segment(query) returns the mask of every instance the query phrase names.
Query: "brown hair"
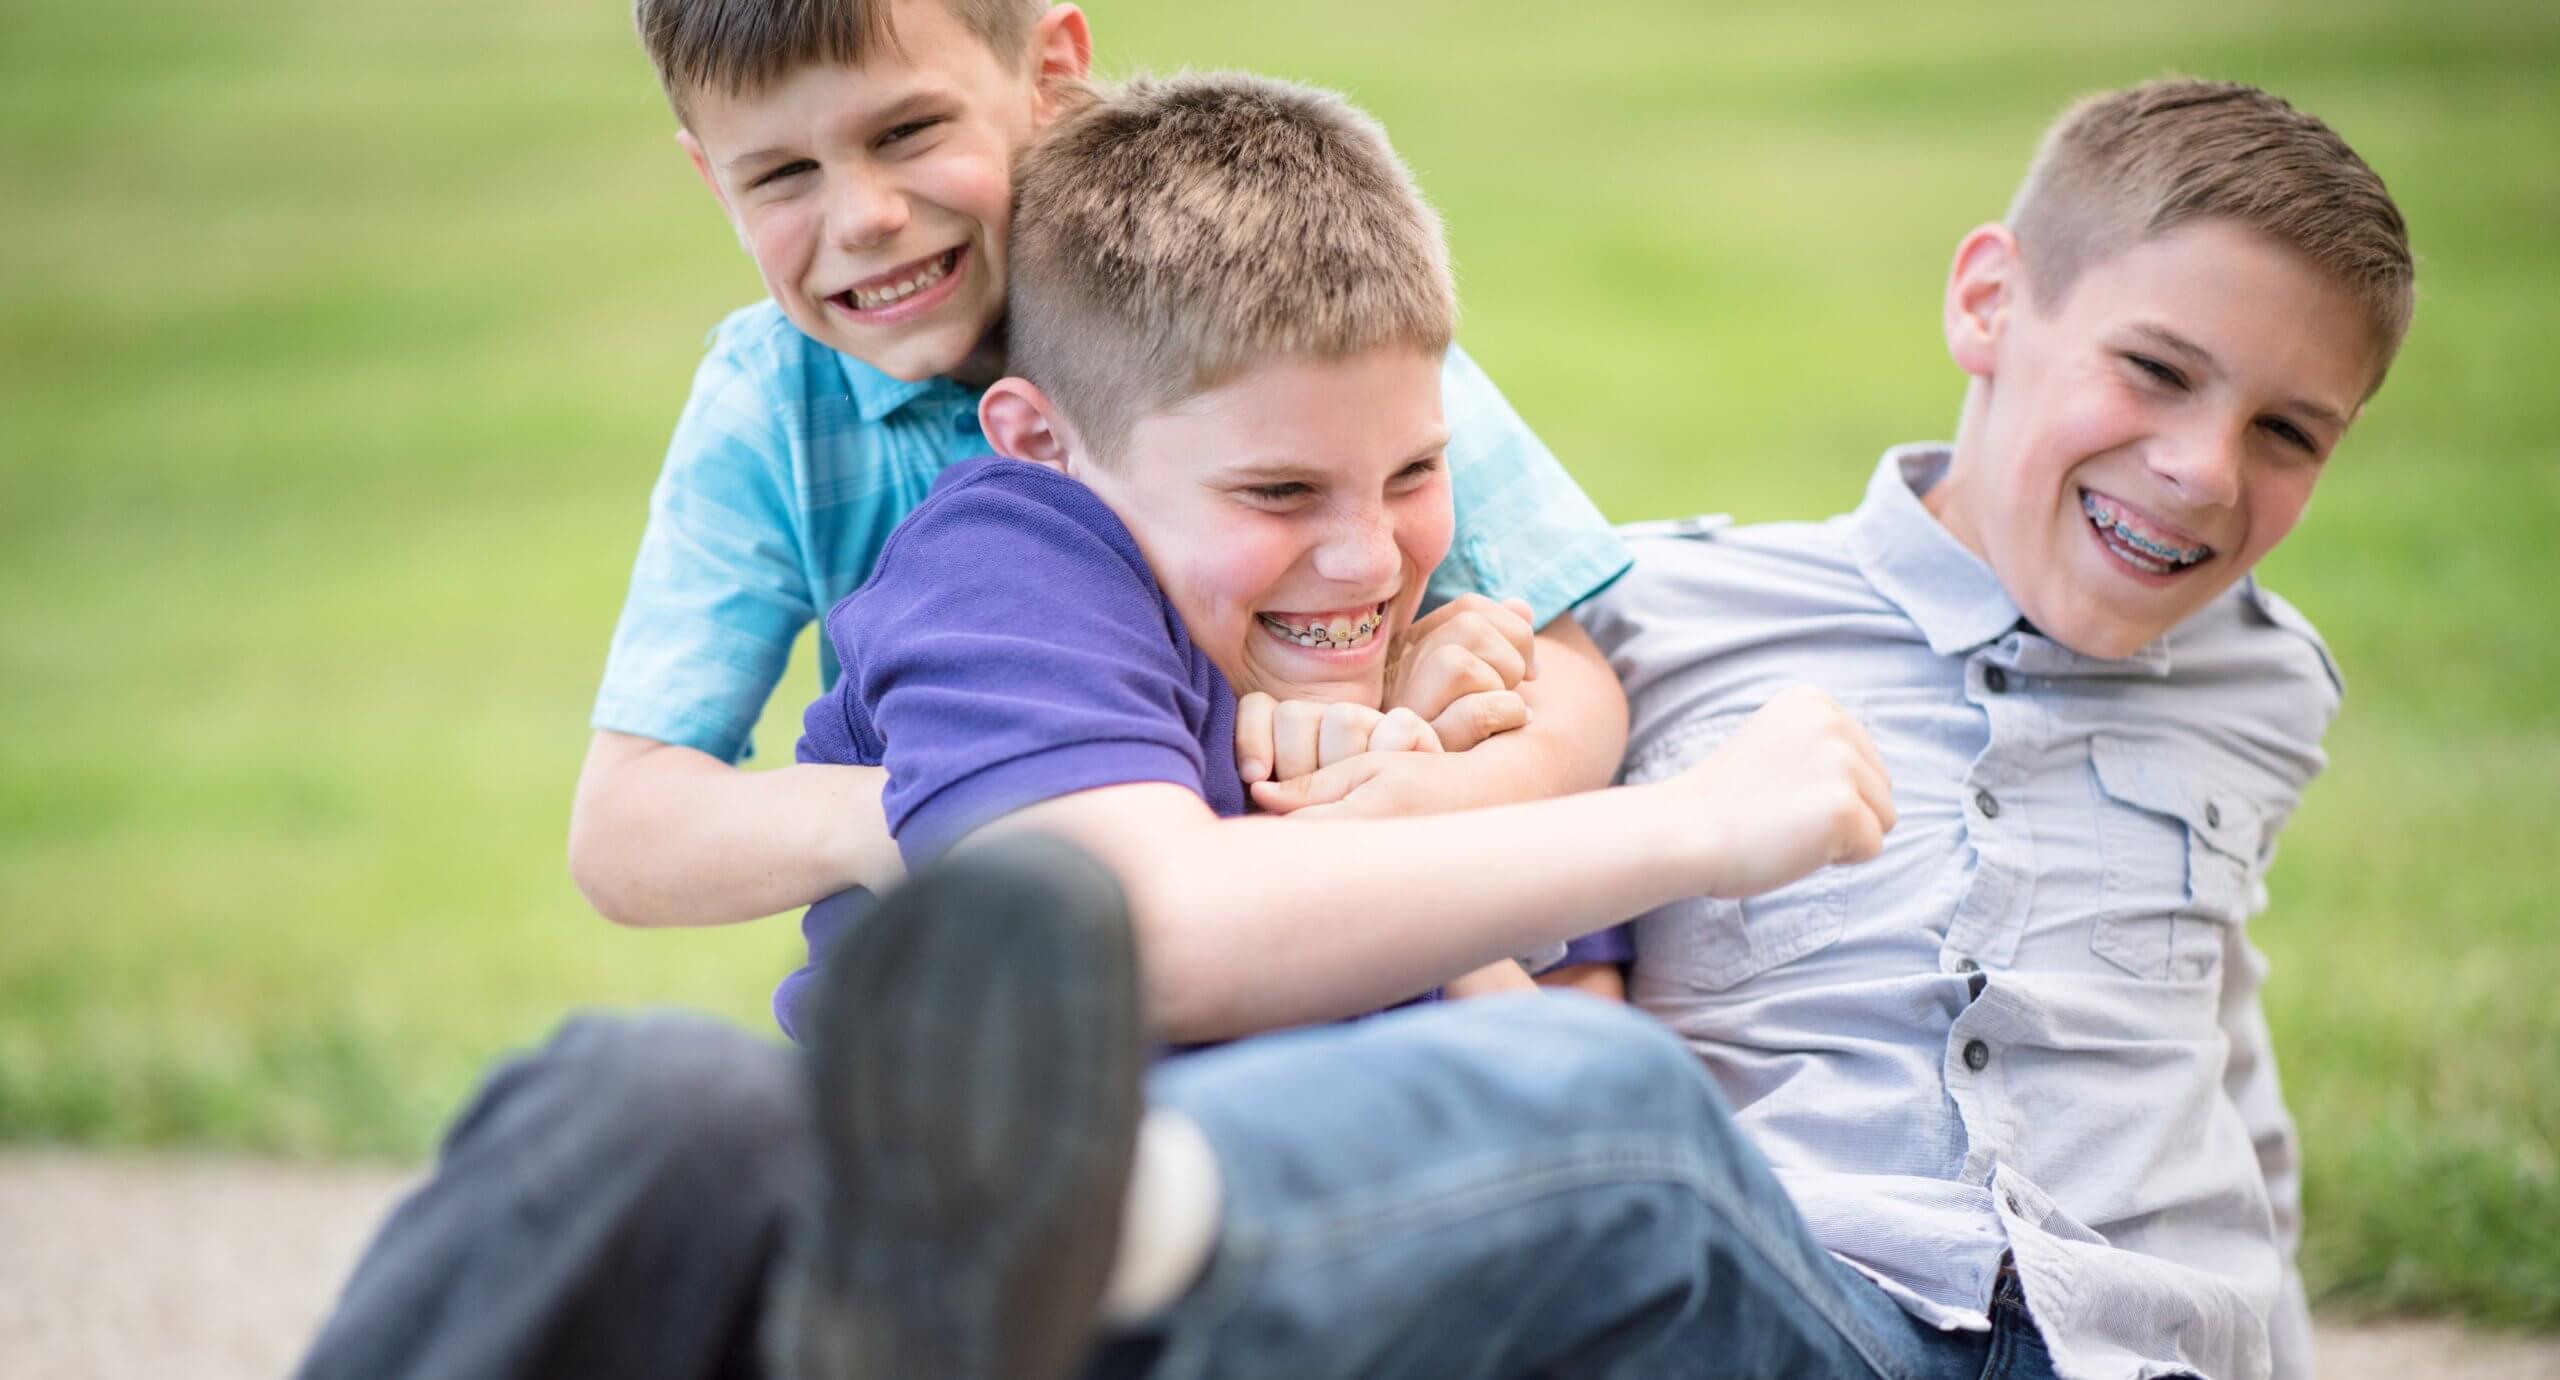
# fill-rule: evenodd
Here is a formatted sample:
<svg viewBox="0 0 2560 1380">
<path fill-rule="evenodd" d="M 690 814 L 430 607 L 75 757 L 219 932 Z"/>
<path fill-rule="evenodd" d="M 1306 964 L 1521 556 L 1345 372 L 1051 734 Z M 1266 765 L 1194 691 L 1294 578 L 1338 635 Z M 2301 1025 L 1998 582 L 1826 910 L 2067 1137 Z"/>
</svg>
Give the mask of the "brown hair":
<svg viewBox="0 0 2560 1380">
<path fill-rule="evenodd" d="M 804 67 L 821 64 L 855 66 L 884 45 L 894 50 L 898 42 L 892 23 L 893 0 L 634 0 L 634 23 L 678 118 L 685 118 L 688 96 L 703 89 L 733 96 L 756 94 Z M 1008 66 L 1018 65 L 1050 0 L 936 0 Z"/>
<path fill-rule="evenodd" d="M 1011 368 L 1050 395 L 1099 458 L 1117 449 L 1137 417 L 1228 380 L 1261 361 L 1286 357 L 1340 358 L 1391 344 L 1440 353 L 1455 331 L 1455 294 L 1439 222 L 1374 121 L 1334 93 L 1251 75 L 1218 73 L 1134 81 L 1064 115 L 1023 157 L 1016 173 L 1007 347 Z"/>
<path fill-rule="evenodd" d="M 2377 352 L 2376 387 L 2405 334 L 2414 308 L 2414 271 L 2405 222 L 2380 179 L 2328 125 L 2254 86 L 2168 78 L 2082 99 L 2049 129 L 2008 213 L 2036 297 L 2051 311 L 2087 266 L 2188 223 L 2219 218 L 2289 245 L 2356 298 L 2364 310 Z"/>
</svg>

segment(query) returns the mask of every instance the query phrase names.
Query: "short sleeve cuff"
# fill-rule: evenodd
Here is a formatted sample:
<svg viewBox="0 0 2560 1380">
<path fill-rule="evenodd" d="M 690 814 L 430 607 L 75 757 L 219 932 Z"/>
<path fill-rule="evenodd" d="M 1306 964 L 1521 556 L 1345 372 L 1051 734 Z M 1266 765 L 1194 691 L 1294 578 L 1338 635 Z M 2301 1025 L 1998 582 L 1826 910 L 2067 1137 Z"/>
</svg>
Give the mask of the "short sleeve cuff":
<svg viewBox="0 0 2560 1380">
<path fill-rule="evenodd" d="M 1550 563 L 1526 585 L 1519 597 L 1532 604 L 1535 625 L 1541 628 L 1607 588 L 1633 567 L 1632 553 L 1612 534 L 1580 542 L 1556 561 Z"/>
<path fill-rule="evenodd" d="M 621 733 L 700 751 L 734 766 L 750 756 L 753 724 L 737 722 L 692 711 L 632 701 L 607 694 L 599 697 L 591 717 L 592 729 Z"/>
<path fill-rule="evenodd" d="M 1471 592 L 1495 599 L 1518 598 L 1531 605 L 1533 625 L 1542 628 L 1614 583 L 1633 567 L 1632 553 L 1614 534 L 1605 530 L 1573 538 L 1526 569 L 1518 558 L 1497 554 L 1480 538 L 1464 539 L 1434 576 L 1429 589 L 1429 605 L 1433 607 Z"/>
</svg>

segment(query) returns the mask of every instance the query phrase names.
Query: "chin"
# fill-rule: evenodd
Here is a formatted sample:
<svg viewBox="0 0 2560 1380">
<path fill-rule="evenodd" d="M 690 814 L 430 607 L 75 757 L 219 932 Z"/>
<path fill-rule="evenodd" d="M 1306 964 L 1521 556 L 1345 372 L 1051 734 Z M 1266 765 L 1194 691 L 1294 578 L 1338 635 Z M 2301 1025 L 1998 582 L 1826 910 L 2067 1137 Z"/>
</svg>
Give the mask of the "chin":
<svg viewBox="0 0 2560 1380">
<path fill-rule="evenodd" d="M 2027 618 L 2044 636 L 2079 654 L 2103 660 L 2119 660 L 2135 654 L 2165 634 L 2172 623 L 2134 621 L 2113 617 L 2073 616 L 2067 612 L 2053 611 L 2048 618 L 2033 610 L 2024 610 Z"/>
</svg>

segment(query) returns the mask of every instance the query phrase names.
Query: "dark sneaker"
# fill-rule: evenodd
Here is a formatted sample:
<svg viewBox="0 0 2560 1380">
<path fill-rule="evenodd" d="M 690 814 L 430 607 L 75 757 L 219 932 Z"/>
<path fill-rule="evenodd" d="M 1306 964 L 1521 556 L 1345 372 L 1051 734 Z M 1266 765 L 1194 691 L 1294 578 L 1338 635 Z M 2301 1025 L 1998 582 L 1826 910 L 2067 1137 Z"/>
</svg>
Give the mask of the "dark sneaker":
<svg viewBox="0 0 2560 1380">
<path fill-rule="evenodd" d="M 1058 1380 L 1083 1358 L 1112 1260 L 1140 1110 L 1141 1023 L 1134 942 L 1126 900 L 1116 879 L 1088 855 L 1057 840 L 1028 837 L 981 846 L 925 869 L 852 924 L 824 961 L 807 1044 L 825 1176 L 818 1208 L 781 1266 L 764 1334 L 769 1367 L 786 1380 Z"/>
</svg>

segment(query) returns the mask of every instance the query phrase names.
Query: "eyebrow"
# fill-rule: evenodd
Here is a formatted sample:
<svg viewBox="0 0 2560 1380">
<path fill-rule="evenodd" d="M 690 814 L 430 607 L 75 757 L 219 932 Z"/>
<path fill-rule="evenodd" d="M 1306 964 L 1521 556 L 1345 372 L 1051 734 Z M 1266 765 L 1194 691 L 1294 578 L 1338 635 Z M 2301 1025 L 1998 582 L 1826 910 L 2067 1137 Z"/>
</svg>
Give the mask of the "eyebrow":
<svg viewBox="0 0 2560 1380">
<path fill-rule="evenodd" d="M 876 112 L 867 113 L 854 123 L 855 127 L 873 130 L 893 128 L 912 119 L 926 107 L 937 103 L 944 93 L 938 88 L 911 91 Z M 722 168 L 734 176 L 765 163 L 809 156 L 796 145 L 775 145 L 741 154 L 723 161 Z"/>
<path fill-rule="evenodd" d="M 1269 457 L 1241 461 L 1226 470 L 1224 478 L 1231 482 L 1267 485 L 1295 482 L 1317 482 L 1333 478 L 1332 473 L 1321 465 L 1282 457 Z M 1399 462 L 1395 468 L 1399 471 L 1415 463 L 1441 456 L 1448 445 L 1448 436 L 1443 433 Z"/>
<path fill-rule="evenodd" d="M 2209 374 L 2219 375 L 2224 372 L 2216 357 L 2201 345 L 2163 326 L 2152 323 L 2136 323 L 2131 331 L 2170 353 L 2182 355 Z M 2282 406 L 2332 428 L 2343 429 L 2347 424 L 2345 416 L 2332 407 L 2306 399 L 2297 398 L 2286 401 Z"/>
</svg>

